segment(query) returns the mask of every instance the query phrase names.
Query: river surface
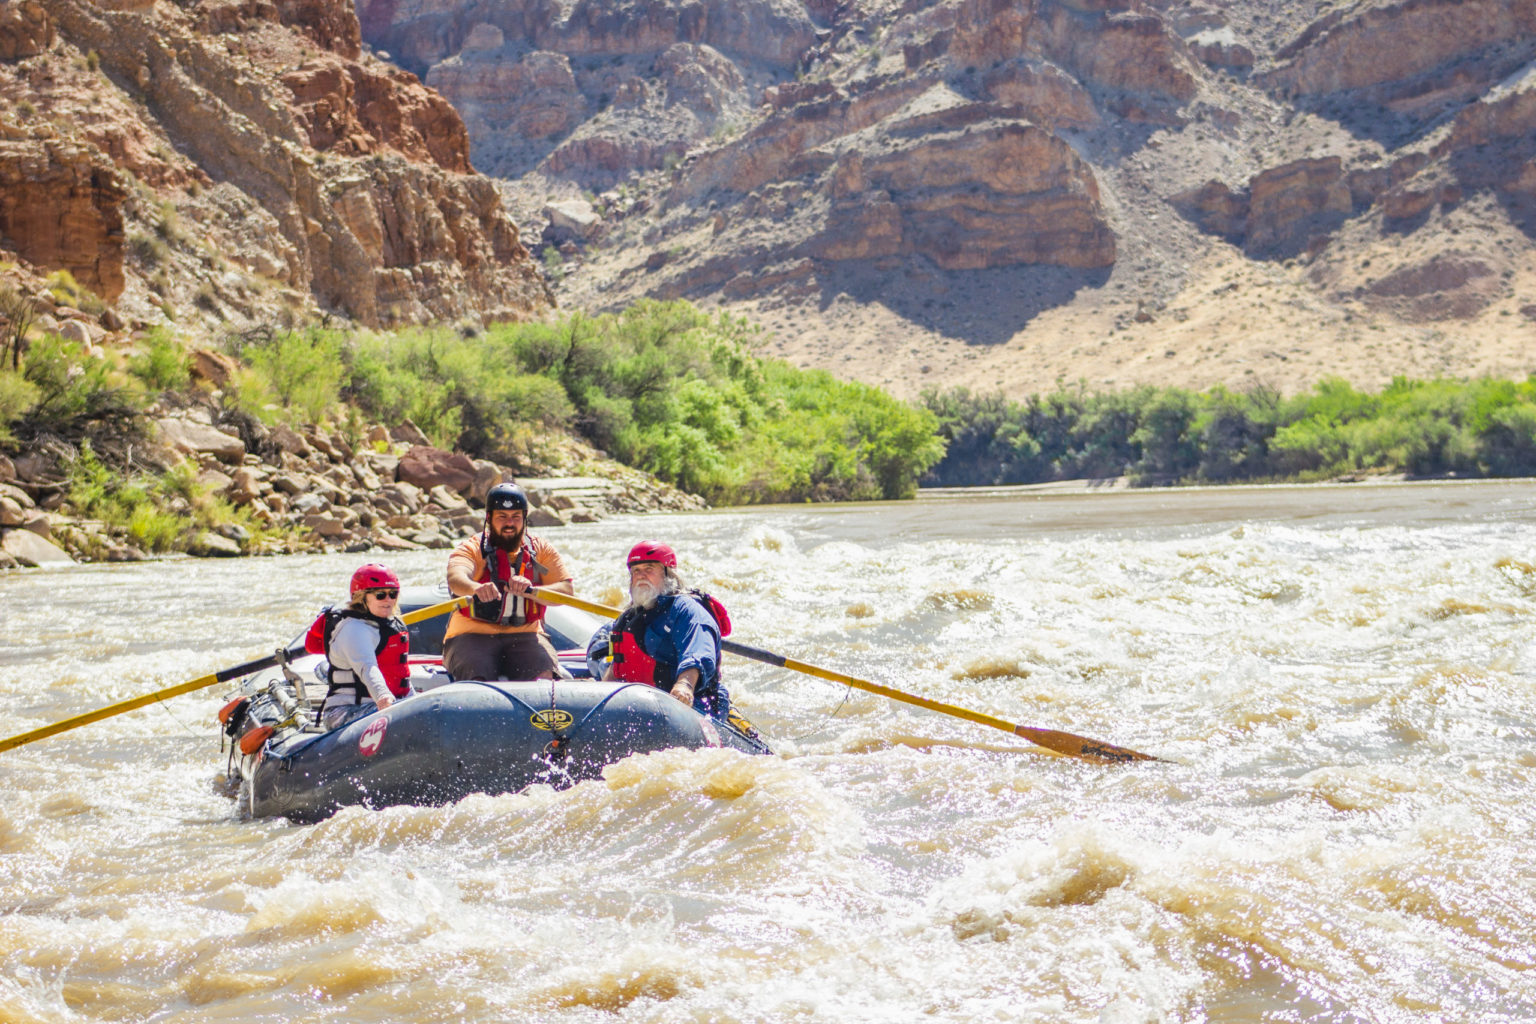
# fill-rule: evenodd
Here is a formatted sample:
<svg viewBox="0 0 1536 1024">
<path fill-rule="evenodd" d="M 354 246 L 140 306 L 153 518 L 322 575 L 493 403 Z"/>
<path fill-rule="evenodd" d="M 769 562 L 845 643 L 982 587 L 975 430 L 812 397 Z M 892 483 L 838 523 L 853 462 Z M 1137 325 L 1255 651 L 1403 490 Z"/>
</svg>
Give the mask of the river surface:
<svg viewBox="0 0 1536 1024">
<path fill-rule="evenodd" d="M 628 759 L 576 788 L 474 797 L 445 808 L 348 809 L 315 826 L 243 820 L 210 783 L 224 767 L 213 719 L 231 688 L 222 685 L 0 754 L 0 1022 L 1104 1022 L 1531 1022 L 1536 1007 L 1536 483 L 1479 483 L 1058 494 L 1004 490 L 894 504 L 760 509 L 619 519 L 546 531 L 576 571 L 580 595 L 613 602 L 629 544 L 654 534 L 679 548 L 684 573 L 727 603 L 740 641 L 1008 720 L 1107 740 L 1168 761 L 1103 767 L 1059 757 L 1003 732 L 757 663 L 729 661 L 728 685 L 779 756 L 684 750 Z M 0 736 L 262 656 L 297 633 L 364 556 L 335 555 L 225 561 L 185 560 L 0 574 Z M 389 559 L 409 584 L 440 580 L 446 552 L 414 552 Z"/>
</svg>

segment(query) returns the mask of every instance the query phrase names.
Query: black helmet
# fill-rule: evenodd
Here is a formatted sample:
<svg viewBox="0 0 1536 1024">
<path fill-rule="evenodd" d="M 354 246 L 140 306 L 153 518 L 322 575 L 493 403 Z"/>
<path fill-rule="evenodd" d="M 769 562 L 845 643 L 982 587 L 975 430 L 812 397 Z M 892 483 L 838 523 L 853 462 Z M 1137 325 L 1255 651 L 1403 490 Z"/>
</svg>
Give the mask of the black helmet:
<svg viewBox="0 0 1536 1024">
<path fill-rule="evenodd" d="M 529 506 L 527 495 L 521 487 L 515 483 L 503 482 L 491 487 L 487 493 L 485 504 L 487 519 L 494 510 L 518 510 L 527 513 Z"/>
</svg>

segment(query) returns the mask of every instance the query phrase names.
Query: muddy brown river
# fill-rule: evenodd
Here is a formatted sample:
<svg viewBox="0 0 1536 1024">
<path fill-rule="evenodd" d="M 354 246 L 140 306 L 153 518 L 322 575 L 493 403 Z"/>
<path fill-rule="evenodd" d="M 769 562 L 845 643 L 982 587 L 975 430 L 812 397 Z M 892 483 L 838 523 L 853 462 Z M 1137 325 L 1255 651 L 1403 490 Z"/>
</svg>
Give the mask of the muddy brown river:
<svg viewBox="0 0 1536 1024">
<path fill-rule="evenodd" d="M 211 783 L 224 766 L 213 716 L 233 688 L 221 685 L 0 754 L 0 1022 L 31 1022 L 897 1022 L 1331 1022 L 1516 1024 L 1536 1017 L 1536 481 L 1087 493 L 1004 489 L 933 494 L 905 504 L 785 507 L 622 519 L 546 531 L 577 571 L 579 595 L 614 602 L 628 545 L 653 535 L 677 546 L 685 574 L 728 604 L 739 641 L 1014 722 L 1066 730 L 1155 754 L 1168 762 L 1102 767 L 1055 756 L 1008 734 L 753 662 L 728 660 L 727 684 L 778 756 L 683 750 L 629 759 L 573 789 L 473 796 L 451 807 L 350 808 L 317 825 L 243 820 Z M 269 653 L 340 594 L 359 555 L 182 561 L 0 573 L 0 737 Z M 409 585 L 441 580 L 446 551 L 388 558 Z"/>
</svg>

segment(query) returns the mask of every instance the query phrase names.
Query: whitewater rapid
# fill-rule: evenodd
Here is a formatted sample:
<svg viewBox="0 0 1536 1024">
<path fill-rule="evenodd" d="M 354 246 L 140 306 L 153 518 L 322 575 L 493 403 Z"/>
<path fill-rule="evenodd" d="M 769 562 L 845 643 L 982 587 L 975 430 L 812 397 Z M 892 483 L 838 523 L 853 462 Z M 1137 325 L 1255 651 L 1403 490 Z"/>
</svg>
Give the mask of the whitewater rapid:
<svg viewBox="0 0 1536 1024">
<path fill-rule="evenodd" d="M 685 574 L 728 604 L 739 641 L 1014 722 L 1070 731 L 1154 754 L 1168 762 L 1102 767 L 1055 756 L 1008 734 L 753 662 L 727 661 L 731 693 L 779 756 L 684 750 L 628 759 L 576 788 L 470 798 L 444 808 L 349 809 L 316 826 L 242 820 L 211 783 L 224 766 L 213 716 L 232 688 L 223 685 L 0 754 L 0 1021 L 1074 1022 L 1521 1022 L 1536 1019 L 1536 648 L 1536 483 L 1513 482 L 1078 494 L 1008 491 L 879 505 L 775 508 L 619 519 L 546 531 L 575 571 L 579 595 L 614 602 L 628 545 L 654 535 L 677 547 Z M 296 635 L 365 555 L 181 561 L 0 573 L 0 735 L 12 734 L 264 654 Z M 387 556 L 408 585 L 440 580 L 446 551 Z"/>
</svg>

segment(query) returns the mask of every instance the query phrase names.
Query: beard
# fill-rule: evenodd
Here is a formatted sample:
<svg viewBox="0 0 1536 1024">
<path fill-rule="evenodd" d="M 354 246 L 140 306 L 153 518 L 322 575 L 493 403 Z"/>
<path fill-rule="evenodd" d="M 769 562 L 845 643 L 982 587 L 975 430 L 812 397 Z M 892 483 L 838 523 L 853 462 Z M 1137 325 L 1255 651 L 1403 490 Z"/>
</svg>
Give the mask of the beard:
<svg viewBox="0 0 1536 1024">
<path fill-rule="evenodd" d="M 654 606 L 662 590 L 646 582 L 633 582 L 630 586 L 629 592 L 632 605 L 644 609 L 648 609 Z"/>
<path fill-rule="evenodd" d="M 522 545 L 525 529 L 518 529 L 514 534 L 505 529 L 497 531 L 487 527 L 491 546 L 496 549 L 509 552 L 518 550 Z"/>
</svg>

